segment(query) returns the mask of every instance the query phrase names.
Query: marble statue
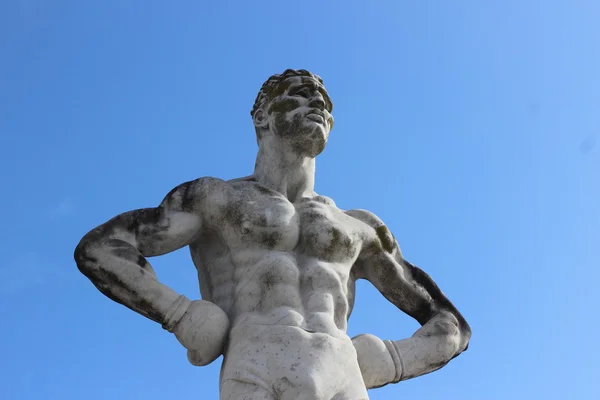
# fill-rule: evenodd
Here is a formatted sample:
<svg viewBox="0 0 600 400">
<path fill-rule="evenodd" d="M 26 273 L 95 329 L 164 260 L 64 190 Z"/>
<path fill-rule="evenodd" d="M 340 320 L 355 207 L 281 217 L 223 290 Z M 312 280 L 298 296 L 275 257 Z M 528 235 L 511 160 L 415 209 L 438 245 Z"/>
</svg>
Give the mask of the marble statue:
<svg viewBox="0 0 600 400">
<path fill-rule="evenodd" d="M 305 70 L 286 70 L 283 74 L 270 77 L 261 88 L 251 112 L 259 149 L 253 175 L 228 181 L 206 176 L 174 187 L 158 207 L 125 212 L 85 234 L 73 254 L 79 269 L 107 297 L 162 325 L 186 348 L 190 364 L 204 366 L 224 355 L 220 377 L 220 400 L 357 400 L 368 399 L 368 390 L 436 371 L 466 349 L 472 332 L 464 318 L 427 274 L 403 258 L 399 245 L 384 223 L 374 214 L 363 209 L 340 210 L 331 199 L 314 192 L 315 159 L 324 149 L 333 126 L 332 103 L 320 77 Z M 356 279 L 368 279 L 385 298 L 422 325 L 412 337 L 401 340 L 383 340 L 367 333 L 351 339 L 347 334 L 347 322 L 353 307 Z M 159 282 L 147 258 L 171 252 L 188 245 L 198 274 L 202 300 L 191 300 Z"/>
</svg>

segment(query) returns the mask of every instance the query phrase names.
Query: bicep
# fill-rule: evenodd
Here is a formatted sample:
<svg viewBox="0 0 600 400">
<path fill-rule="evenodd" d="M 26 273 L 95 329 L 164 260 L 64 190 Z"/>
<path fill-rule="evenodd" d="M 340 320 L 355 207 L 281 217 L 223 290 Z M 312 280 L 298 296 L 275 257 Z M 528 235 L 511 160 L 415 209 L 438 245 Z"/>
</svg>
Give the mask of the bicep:
<svg viewBox="0 0 600 400">
<path fill-rule="evenodd" d="M 160 255 L 174 251 L 190 244 L 201 229 L 201 218 L 198 214 L 168 208 L 162 205 L 154 209 L 136 210 L 136 214 L 128 228 L 134 231 L 135 246 L 142 255 L 147 257 Z"/>
<path fill-rule="evenodd" d="M 191 206 L 195 201 L 191 199 L 194 195 L 193 190 L 194 182 L 190 182 L 177 187 L 168 194 L 158 207 L 134 210 L 119 215 L 87 234 L 89 240 L 98 239 L 112 239 L 121 240 L 128 243 L 137 249 L 142 255 L 147 257 L 159 255 L 174 251 L 189 244 L 201 229 L 202 217 L 197 207 Z"/>
</svg>

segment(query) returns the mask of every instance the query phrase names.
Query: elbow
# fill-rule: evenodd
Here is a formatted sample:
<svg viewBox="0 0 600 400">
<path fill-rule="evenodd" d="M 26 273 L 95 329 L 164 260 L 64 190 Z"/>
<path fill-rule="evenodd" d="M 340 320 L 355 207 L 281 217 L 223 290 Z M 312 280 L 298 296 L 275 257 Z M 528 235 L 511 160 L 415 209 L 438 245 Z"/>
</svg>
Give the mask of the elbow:
<svg viewBox="0 0 600 400">
<path fill-rule="evenodd" d="M 76 247 L 74 253 L 74 259 L 78 268 L 80 272 L 89 277 L 97 266 L 97 259 L 94 255 L 92 249 L 93 242 L 90 240 L 86 240 L 85 236 L 79 243 Z"/>
<path fill-rule="evenodd" d="M 467 350 L 468 348 L 472 332 L 471 328 L 467 322 L 461 314 L 457 312 L 455 316 L 457 320 L 458 325 L 457 323 L 459 342 L 459 346 L 458 350 L 457 355 Z"/>
<path fill-rule="evenodd" d="M 101 227 L 93 230 L 84 236 L 74 250 L 74 259 L 80 272 L 92 281 L 101 291 L 108 285 L 121 284 L 121 280 L 119 277 L 119 272 L 124 266 L 123 262 L 132 261 L 139 264 L 141 258 L 145 264 L 147 262 L 132 245 L 125 241 L 108 237 L 104 233 Z"/>
<path fill-rule="evenodd" d="M 470 339 L 471 335 L 471 329 L 466 323 L 464 324 L 459 323 L 453 326 L 453 334 L 446 336 L 447 341 L 453 343 L 446 348 L 453 349 L 448 360 L 449 361 L 455 358 L 468 349 Z"/>
<path fill-rule="evenodd" d="M 98 256 L 97 251 L 101 242 L 108 237 L 108 232 L 104 225 L 100 225 L 84 235 L 76 247 L 74 253 L 74 259 L 80 271 L 86 275 L 88 275 L 89 271 L 98 265 Z"/>
<path fill-rule="evenodd" d="M 455 309 L 451 311 L 453 312 L 448 311 L 444 313 L 447 317 L 447 324 L 452 325 L 452 329 L 448 329 L 447 332 L 451 332 L 451 335 L 455 341 L 457 345 L 457 349 L 456 353 L 453 358 L 457 356 L 463 352 L 467 350 L 471 336 L 471 329 L 469 325 L 460 312 Z"/>
<path fill-rule="evenodd" d="M 466 351 L 468 348 L 472 332 L 470 327 L 466 322 L 460 328 L 460 337 L 461 339 L 460 352 Z"/>
<path fill-rule="evenodd" d="M 449 360 L 454 358 L 466 350 L 467 350 L 471 335 L 471 328 L 460 313 L 444 312 L 440 316 L 440 320 L 437 321 L 437 330 L 441 335 L 440 339 L 448 350 L 452 349 L 449 353 Z"/>
<path fill-rule="evenodd" d="M 79 271 L 85 276 L 101 291 L 106 294 L 106 287 L 118 280 L 114 272 L 106 268 L 106 263 L 104 262 L 106 255 L 106 250 L 99 240 L 87 240 L 85 236 L 77 246 L 74 252 L 74 258 Z"/>
<path fill-rule="evenodd" d="M 80 241 L 76 247 L 74 253 L 74 259 L 80 272 L 89 277 L 99 266 L 98 260 L 100 244 L 105 237 L 105 231 L 102 226 L 100 226 L 88 232 Z"/>
</svg>

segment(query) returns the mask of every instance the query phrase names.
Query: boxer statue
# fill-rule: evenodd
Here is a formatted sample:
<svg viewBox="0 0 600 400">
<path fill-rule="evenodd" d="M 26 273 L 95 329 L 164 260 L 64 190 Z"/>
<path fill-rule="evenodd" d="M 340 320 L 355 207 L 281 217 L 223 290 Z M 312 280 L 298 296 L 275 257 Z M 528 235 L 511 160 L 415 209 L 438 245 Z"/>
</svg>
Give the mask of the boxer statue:
<svg viewBox="0 0 600 400">
<path fill-rule="evenodd" d="M 472 332 L 467 322 L 428 275 L 404 259 L 394 236 L 379 218 L 367 210 L 340 210 L 331 199 L 314 192 L 315 159 L 324 149 L 333 126 L 332 103 L 320 77 L 305 70 L 288 70 L 270 78 L 263 84 L 251 112 L 258 143 L 258 154 L 253 175 L 228 181 L 206 176 L 175 187 L 157 207 L 124 212 L 86 234 L 75 250 L 75 259 L 81 272 L 107 297 L 162 325 L 186 348 L 191 364 L 205 366 L 224 354 L 220 378 L 221 400 L 368 400 L 367 390 L 419 376 L 441 368 L 466 349 Z M 367 279 L 385 298 L 422 325 L 411 338 L 393 341 L 366 334 L 351 339 L 347 334 L 347 322 L 353 308 L 356 279 Z M 191 300 L 159 282 L 147 258 L 171 252 L 188 245 L 198 274 L 202 300 Z"/>
</svg>

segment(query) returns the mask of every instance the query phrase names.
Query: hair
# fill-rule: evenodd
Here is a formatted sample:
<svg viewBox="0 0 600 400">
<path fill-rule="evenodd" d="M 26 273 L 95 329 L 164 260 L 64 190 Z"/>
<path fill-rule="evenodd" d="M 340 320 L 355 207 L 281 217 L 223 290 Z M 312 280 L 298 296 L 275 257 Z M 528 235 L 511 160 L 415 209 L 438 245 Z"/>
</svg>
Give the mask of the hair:
<svg viewBox="0 0 600 400">
<path fill-rule="evenodd" d="M 306 70 L 302 69 L 298 70 L 288 69 L 281 74 L 275 74 L 266 80 L 259 91 L 250 114 L 253 117 L 256 110 L 276 97 L 280 94 L 279 89 L 280 84 L 285 80 L 291 77 L 298 76 L 302 77 L 303 76 L 311 77 L 315 79 L 321 84 L 323 84 L 323 80 L 318 76 Z"/>
</svg>

